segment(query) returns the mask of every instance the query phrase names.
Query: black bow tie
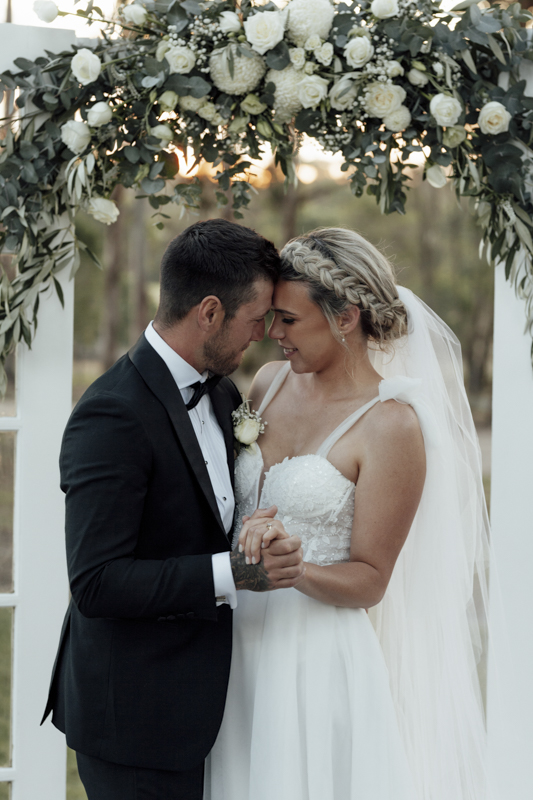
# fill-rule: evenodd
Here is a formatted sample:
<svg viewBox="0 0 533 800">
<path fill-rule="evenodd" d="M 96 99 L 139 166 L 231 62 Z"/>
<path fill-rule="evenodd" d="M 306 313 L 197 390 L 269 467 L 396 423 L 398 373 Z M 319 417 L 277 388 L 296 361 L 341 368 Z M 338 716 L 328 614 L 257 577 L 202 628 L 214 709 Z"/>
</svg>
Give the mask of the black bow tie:
<svg viewBox="0 0 533 800">
<path fill-rule="evenodd" d="M 189 388 L 193 389 L 193 394 L 190 400 L 186 405 L 187 410 L 189 411 L 195 407 L 206 393 L 210 393 L 220 381 L 222 377 L 221 375 L 213 375 L 204 381 L 205 382 L 198 381 L 191 385 Z"/>
</svg>

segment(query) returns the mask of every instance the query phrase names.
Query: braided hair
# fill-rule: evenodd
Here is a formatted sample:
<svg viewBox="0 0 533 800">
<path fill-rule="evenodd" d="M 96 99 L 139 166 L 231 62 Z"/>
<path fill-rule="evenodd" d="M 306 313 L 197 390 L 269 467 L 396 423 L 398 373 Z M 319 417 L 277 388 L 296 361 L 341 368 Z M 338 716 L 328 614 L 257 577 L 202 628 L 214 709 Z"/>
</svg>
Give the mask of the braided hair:
<svg viewBox="0 0 533 800">
<path fill-rule="evenodd" d="M 281 251 L 281 280 L 294 281 L 302 280 L 308 282 L 310 299 L 318 305 L 330 323 L 334 335 L 339 338 L 336 320 L 350 305 L 359 306 L 361 313 L 361 326 L 363 334 L 374 341 L 381 347 L 391 341 L 399 338 L 407 332 L 407 311 L 399 298 L 391 264 L 379 250 L 357 233 L 344 228 L 326 228 L 316 230 L 307 235 L 298 237 L 288 242 Z"/>
</svg>

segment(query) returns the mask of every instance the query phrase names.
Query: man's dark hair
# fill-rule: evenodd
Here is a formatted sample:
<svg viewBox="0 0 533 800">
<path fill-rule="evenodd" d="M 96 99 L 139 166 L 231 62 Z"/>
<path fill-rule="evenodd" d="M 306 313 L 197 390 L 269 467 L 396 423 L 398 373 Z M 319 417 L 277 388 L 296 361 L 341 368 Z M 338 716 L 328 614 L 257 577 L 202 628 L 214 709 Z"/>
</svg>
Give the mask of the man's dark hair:
<svg viewBox="0 0 533 800">
<path fill-rule="evenodd" d="M 278 279 L 280 268 L 279 254 L 272 243 L 251 229 L 222 219 L 211 219 L 193 224 L 170 242 L 162 258 L 160 270 L 161 294 L 156 320 L 166 327 L 184 318 L 192 308 L 210 294 L 218 297 L 224 308 L 227 320 L 233 318 L 241 305 L 254 300 L 254 282 L 261 278 L 274 281 Z"/>
</svg>

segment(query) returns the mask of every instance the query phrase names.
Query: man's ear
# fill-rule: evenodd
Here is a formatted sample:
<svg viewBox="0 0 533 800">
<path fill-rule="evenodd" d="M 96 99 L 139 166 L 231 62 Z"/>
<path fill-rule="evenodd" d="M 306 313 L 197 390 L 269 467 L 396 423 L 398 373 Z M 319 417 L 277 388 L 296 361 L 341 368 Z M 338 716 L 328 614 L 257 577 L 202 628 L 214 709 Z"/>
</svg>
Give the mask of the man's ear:
<svg viewBox="0 0 533 800">
<path fill-rule="evenodd" d="M 355 330 L 360 320 L 360 307 L 353 305 L 349 305 L 345 311 L 337 318 L 337 323 L 339 332 L 343 337 Z"/>
<path fill-rule="evenodd" d="M 225 315 L 224 307 L 218 297 L 211 295 L 204 298 L 198 306 L 197 315 L 197 324 L 204 333 L 213 333 L 219 330 L 224 321 Z"/>
</svg>

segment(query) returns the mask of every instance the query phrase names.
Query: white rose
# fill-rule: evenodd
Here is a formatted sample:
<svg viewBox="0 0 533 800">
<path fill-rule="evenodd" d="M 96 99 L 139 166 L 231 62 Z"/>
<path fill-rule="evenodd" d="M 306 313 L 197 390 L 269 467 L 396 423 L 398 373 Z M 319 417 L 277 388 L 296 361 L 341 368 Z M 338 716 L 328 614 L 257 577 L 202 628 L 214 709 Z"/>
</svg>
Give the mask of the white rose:
<svg viewBox="0 0 533 800">
<path fill-rule="evenodd" d="M 186 74 L 189 73 L 196 63 L 196 55 L 193 50 L 185 46 L 171 46 L 166 52 L 164 56 L 169 64 L 170 68 L 170 73 Z"/>
<path fill-rule="evenodd" d="M 162 147 L 166 147 L 174 137 L 174 133 L 170 126 L 164 124 L 160 124 L 155 126 L 150 129 L 150 134 L 155 137 L 159 139 Z"/>
<path fill-rule="evenodd" d="M 291 48 L 289 51 L 289 55 L 292 63 L 296 69 L 300 69 L 304 67 L 305 63 L 306 56 L 304 48 L 299 47 L 297 48 Z"/>
<path fill-rule="evenodd" d="M 241 109 L 247 114 L 251 114 L 256 115 L 261 114 L 267 107 L 267 105 L 261 102 L 258 97 L 254 94 L 249 94 L 241 101 L 240 105 Z"/>
<path fill-rule="evenodd" d="M 445 186 L 447 182 L 447 178 L 443 168 L 436 164 L 434 164 L 426 170 L 426 178 L 430 185 L 436 188 L 441 188 Z"/>
<path fill-rule="evenodd" d="M 61 126 L 61 138 L 64 143 L 73 153 L 78 154 L 82 153 L 87 147 L 91 140 L 91 135 L 88 124 L 82 121 L 70 120 Z"/>
<path fill-rule="evenodd" d="M 357 88 L 351 79 L 346 74 L 338 82 L 334 84 L 329 93 L 330 102 L 331 106 L 334 110 L 343 111 L 353 106 L 357 95 Z"/>
<path fill-rule="evenodd" d="M 405 130 L 409 125 L 411 121 L 411 114 L 408 108 L 401 104 L 397 109 L 384 117 L 383 121 L 387 130 L 394 132 L 400 132 Z"/>
<path fill-rule="evenodd" d="M 404 75 L 404 69 L 402 65 L 397 60 L 391 60 L 386 66 L 386 70 L 388 77 L 392 78 Z"/>
<path fill-rule="evenodd" d="M 158 103 L 162 110 L 168 112 L 173 111 L 177 104 L 179 99 L 178 95 L 173 91 L 167 89 L 158 99 Z"/>
<path fill-rule="evenodd" d="M 43 21 L 47 23 L 53 22 L 56 18 L 58 14 L 58 8 L 56 4 L 50 0 L 36 0 L 33 5 L 33 9 L 36 15 Z"/>
<path fill-rule="evenodd" d="M 314 51 L 315 57 L 319 62 L 325 66 L 329 66 L 333 58 L 334 52 L 333 45 L 329 42 L 325 42 L 321 47 Z"/>
<path fill-rule="evenodd" d="M 428 83 L 429 79 L 425 73 L 413 67 L 407 74 L 407 78 L 413 86 L 422 87 Z"/>
<path fill-rule="evenodd" d="M 368 85 L 366 94 L 365 95 L 364 106 L 368 114 L 372 117 L 382 118 L 391 114 L 399 108 L 403 102 L 406 96 L 406 92 L 402 87 L 397 85 L 375 82 Z"/>
<path fill-rule="evenodd" d="M 326 98 L 328 89 L 328 81 L 315 75 L 311 76 L 307 76 L 299 83 L 298 92 L 298 97 L 301 103 L 304 108 L 315 108 Z"/>
<path fill-rule="evenodd" d="M 296 70 L 291 64 L 282 70 L 270 70 L 267 74 L 265 78 L 266 83 L 273 82 L 276 88 L 275 93 L 274 107 L 277 121 L 282 122 L 290 120 L 302 107 L 298 91 L 300 82 L 305 79 L 304 74 Z"/>
<path fill-rule="evenodd" d="M 313 51 L 321 47 L 322 42 L 321 38 L 316 34 L 312 34 L 306 41 L 304 44 L 304 49 L 308 51 Z"/>
<path fill-rule="evenodd" d="M 93 197 L 89 202 L 88 207 L 88 211 L 96 220 L 105 224 L 110 225 L 116 222 L 120 212 L 114 201 L 100 197 Z"/>
<path fill-rule="evenodd" d="M 377 18 L 384 19 L 392 17 L 398 14 L 399 8 L 398 0 L 373 0 L 371 7 L 371 11 Z"/>
<path fill-rule="evenodd" d="M 71 60 L 71 69 L 76 79 L 83 85 L 87 85 L 95 81 L 99 76 L 101 69 L 101 61 L 92 51 L 86 48 L 81 48 Z"/>
<path fill-rule="evenodd" d="M 299 46 L 303 46 L 310 36 L 316 35 L 324 40 L 328 38 L 334 15 L 334 6 L 327 0 L 291 0 L 284 10 L 288 17 L 288 30 L 289 38 Z"/>
<path fill-rule="evenodd" d="M 112 110 L 106 102 L 102 101 L 94 104 L 88 111 L 88 124 L 92 127 L 99 127 L 106 124 L 111 121 L 113 114 Z"/>
<path fill-rule="evenodd" d="M 432 97 L 430 104 L 430 112 L 435 119 L 438 125 L 448 127 L 456 124 L 462 112 L 462 107 L 460 102 L 455 98 L 443 93 L 440 93 Z"/>
<path fill-rule="evenodd" d="M 218 113 L 217 109 L 215 104 L 211 102 L 205 102 L 200 108 L 197 112 L 199 116 L 208 121 L 212 121 Z"/>
<path fill-rule="evenodd" d="M 442 63 L 438 61 L 437 61 L 433 63 L 433 70 L 434 74 L 438 77 L 442 77 L 444 73 L 444 67 Z"/>
<path fill-rule="evenodd" d="M 171 48 L 170 42 L 166 40 L 161 40 L 157 46 L 155 56 L 158 61 L 162 61 L 165 56 L 166 52 Z"/>
<path fill-rule="evenodd" d="M 241 22 L 237 14 L 232 11 L 223 11 L 219 17 L 219 25 L 222 32 L 226 34 L 231 33 L 238 33 L 241 29 Z"/>
<path fill-rule="evenodd" d="M 443 133 L 443 141 L 444 145 L 450 148 L 456 147 L 462 143 L 466 138 L 466 131 L 464 127 L 460 126 L 450 126 L 452 127 L 447 127 Z"/>
<path fill-rule="evenodd" d="M 124 17 L 127 21 L 136 25 L 143 25 L 146 20 L 147 14 L 146 10 L 142 5 L 132 4 L 127 6 L 122 9 L 122 13 Z"/>
<path fill-rule="evenodd" d="M 245 418 L 234 426 L 234 436 L 237 441 L 244 445 L 252 445 L 257 439 L 260 432 L 261 424 L 257 419 Z"/>
<path fill-rule="evenodd" d="M 179 105 L 182 110 L 187 111 L 191 111 L 195 113 L 205 104 L 206 100 L 206 96 L 200 98 L 196 98 L 190 95 L 186 95 L 179 98 Z"/>
<path fill-rule="evenodd" d="M 305 65 L 304 68 L 304 73 L 308 75 L 312 75 L 318 67 L 319 66 L 309 60 Z"/>
<path fill-rule="evenodd" d="M 253 50 L 249 49 L 250 57 L 241 56 L 235 43 L 231 43 L 224 48 L 212 51 L 209 61 L 210 75 L 216 87 L 221 91 L 231 95 L 247 94 L 255 89 L 267 69 L 262 57 Z M 230 70 L 230 53 L 233 57 L 233 74 Z M 244 46 L 240 45 L 240 49 Z"/>
<path fill-rule="evenodd" d="M 344 49 L 344 55 L 349 66 L 356 69 L 360 68 L 370 60 L 374 53 L 374 48 L 366 35 L 361 35 L 353 38 L 348 42 Z"/>
<path fill-rule="evenodd" d="M 244 23 L 244 28 L 247 40 L 255 51 L 262 55 L 276 46 L 284 38 L 284 19 L 282 14 L 278 11 L 264 11 L 253 14 Z"/>
<path fill-rule="evenodd" d="M 478 123 L 482 133 L 494 135 L 508 131 L 510 121 L 512 116 L 504 106 L 499 101 L 491 101 L 484 105 L 481 110 L 478 119 Z"/>
</svg>

